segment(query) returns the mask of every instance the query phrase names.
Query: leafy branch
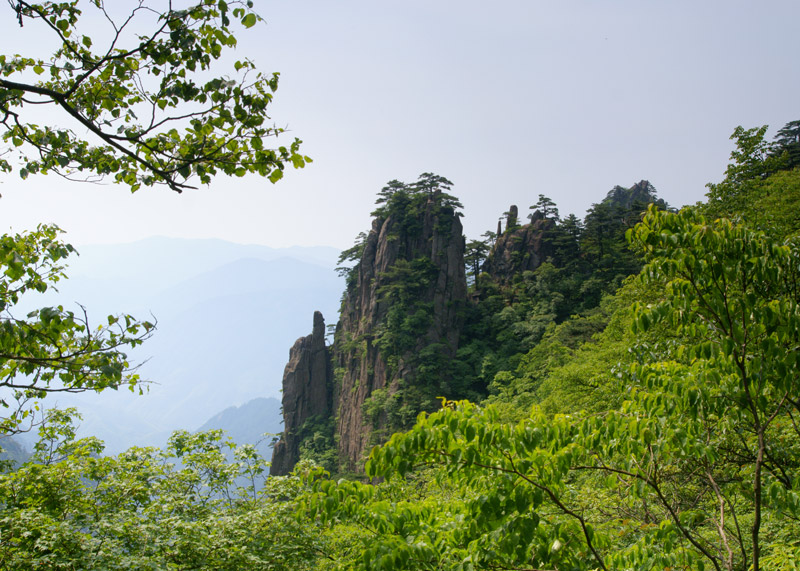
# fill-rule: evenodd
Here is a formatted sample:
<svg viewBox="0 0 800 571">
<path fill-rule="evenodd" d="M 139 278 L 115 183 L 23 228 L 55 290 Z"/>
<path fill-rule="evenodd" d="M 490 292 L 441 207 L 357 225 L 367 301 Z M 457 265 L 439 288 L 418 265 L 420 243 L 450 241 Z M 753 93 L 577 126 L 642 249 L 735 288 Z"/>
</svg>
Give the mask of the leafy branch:
<svg viewBox="0 0 800 571">
<path fill-rule="evenodd" d="M 237 44 L 233 29 L 234 22 L 249 29 L 262 19 L 254 12 L 252 0 L 201 0 L 185 9 L 176 9 L 170 1 L 166 10 L 142 0 L 125 16 L 116 20 L 101 0 L 89 2 L 95 14 L 84 14 L 77 1 L 31 3 L 22 0 L 10 2 L 20 23 L 41 25 L 61 45 L 47 61 L 16 55 L 0 55 L 0 124 L 5 148 L 0 154 L 0 171 L 12 171 L 9 154 L 16 154 L 22 179 L 31 174 L 53 172 L 72 179 L 78 172 L 86 181 L 108 177 L 137 191 L 141 186 L 164 185 L 177 192 L 192 188 L 188 181 L 194 177 L 206 185 L 217 172 L 239 177 L 252 172 L 278 182 L 287 163 L 299 169 L 311 160 L 299 153 L 300 140 L 270 150 L 264 140 L 281 135 L 286 129 L 268 125 L 268 107 L 278 86 L 278 74 L 262 75 L 249 60 L 234 62 L 234 74 L 208 78 L 214 63 Z M 30 122 L 31 110 L 40 105 L 51 105 L 92 135 L 87 140 L 68 127 L 41 125 Z M 105 48 L 96 50 L 91 36 L 80 32 L 92 26 L 96 30 L 98 21 L 111 30 Z M 147 34 L 138 33 L 147 26 L 154 28 Z"/>
</svg>

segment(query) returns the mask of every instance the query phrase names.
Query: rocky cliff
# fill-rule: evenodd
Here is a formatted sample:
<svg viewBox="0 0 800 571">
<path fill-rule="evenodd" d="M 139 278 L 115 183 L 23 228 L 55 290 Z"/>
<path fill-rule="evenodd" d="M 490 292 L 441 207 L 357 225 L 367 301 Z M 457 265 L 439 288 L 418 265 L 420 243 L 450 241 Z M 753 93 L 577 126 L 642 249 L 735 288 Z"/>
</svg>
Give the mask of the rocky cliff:
<svg viewBox="0 0 800 571">
<path fill-rule="evenodd" d="M 482 270 L 501 283 L 507 283 L 516 273 L 534 270 L 555 253 L 553 242 L 549 239 L 556 226 L 555 220 L 546 218 L 538 211 L 534 213 L 530 224 L 521 226 L 517 225 L 517 207 L 513 204 L 509 209 L 507 219 L 507 226 L 505 232 L 499 232 L 491 252 L 483 266 Z"/>
<path fill-rule="evenodd" d="M 667 208 L 667 204 L 663 200 L 658 198 L 655 187 L 647 180 L 642 180 L 628 188 L 617 185 L 608 192 L 603 202 L 611 203 L 624 210 L 632 210 L 637 214 L 650 203 L 654 203 L 661 208 Z"/>
<path fill-rule="evenodd" d="M 561 220 L 554 202 L 541 194 L 528 224 L 520 225 L 518 208 L 512 205 L 506 213 L 504 230 L 500 224 L 494 244 L 476 277 L 474 293 L 468 302 L 464 260 L 465 246 L 457 200 L 447 193 L 449 181 L 428 173 L 412 186 L 393 180 L 379 194 L 371 230 L 360 234 L 355 245 L 341 256 L 354 265 L 339 268 L 348 279 L 332 348 L 325 349 L 322 316 L 315 316 L 314 334 L 295 343 L 284 378 L 285 434 L 275 449 L 272 474 L 287 473 L 302 455 L 314 458 L 332 472 L 360 472 L 371 446 L 384 442 L 392 433 L 410 428 L 420 412 L 439 408 L 438 397 L 480 399 L 498 372 L 517 366 L 506 359 L 537 344 L 549 323 L 558 323 L 579 312 L 591 310 L 627 276 L 638 271 L 642 262 L 625 246 L 624 231 L 636 222 L 647 202 L 658 201 L 652 186 L 644 180 L 628 188 L 614 187 L 601 202 L 592 206 L 583 222 L 573 215 Z M 481 249 L 475 246 L 471 268 L 480 265 Z"/>
<path fill-rule="evenodd" d="M 370 232 L 347 256 L 357 263 L 349 270 L 333 347 L 325 350 L 322 317 L 315 316 L 314 334 L 297 341 L 290 354 L 283 385 L 284 435 L 275 447 L 271 474 L 285 474 L 299 460 L 301 428 L 313 415 L 327 415 L 331 429 L 330 441 L 335 447 L 339 471 L 358 471 L 371 447 L 385 440 L 392 432 L 410 427 L 420 410 L 436 410 L 439 396 L 459 398 L 448 389 L 448 367 L 458 347 L 467 295 L 464 261 L 464 241 L 457 200 L 441 191 L 450 187 L 446 179 L 426 174 L 413 186 L 393 181 L 382 193 Z"/>
<path fill-rule="evenodd" d="M 388 209 L 387 216 L 376 218 L 364 245 L 363 254 L 346 292 L 337 329 L 335 351 L 337 381 L 334 395 L 336 409 L 340 459 L 345 470 L 356 469 L 369 449 L 393 431 L 407 426 L 421 410 L 434 408 L 437 389 L 446 373 L 438 365 L 453 357 L 458 347 L 463 307 L 466 302 L 466 282 L 464 270 L 464 242 L 460 220 L 452 208 L 442 205 L 441 195 L 431 195 L 409 220 L 409 212 Z M 435 367 L 436 373 L 430 376 L 420 372 L 422 361 Z"/>
<path fill-rule="evenodd" d="M 625 249 L 619 247 L 625 244 L 624 235 L 626 230 L 640 221 L 642 214 L 650 202 L 664 209 L 668 208 L 667 204 L 657 197 L 655 188 L 649 181 L 643 180 L 627 188 L 615 185 L 600 203 L 592 205 L 582 225 L 575 217 L 560 220 L 554 202 L 540 194 L 541 210 L 534 210 L 529 224 L 520 225 L 517 205 L 512 205 L 506 213 L 506 227 L 504 231 L 499 223 L 496 241 L 481 269 L 498 283 L 507 284 L 515 277 L 524 272 L 535 270 L 550 258 L 560 268 L 581 256 L 586 263 L 611 267 L 622 266 L 618 273 L 623 276 L 635 272 L 638 262 L 623 263 L 632 255 Z M 610 277 L 605 275 L 604 280 L 609 281 Z M 600 258 L 607 258 L 600 264 Z"/>
<path fill-rule="evenodd" d="M 330 415 L 332 402 L 332 382 L 330 354 L 325 344 L 325 323 L 321 312 L 315 312 L 313 318 L 313 330 L 311 335 L 298 339 L 290 350 L 289 361 L 284 369 L 282 405 L 284 422 L 284 432 L 274 448 L 270 475 L 284 475 L 290 472 L 300 457 L 300 444 L 303 438 L 302 429 L 306 421 L 314 417 L 326 417 Z"/>
</svg>

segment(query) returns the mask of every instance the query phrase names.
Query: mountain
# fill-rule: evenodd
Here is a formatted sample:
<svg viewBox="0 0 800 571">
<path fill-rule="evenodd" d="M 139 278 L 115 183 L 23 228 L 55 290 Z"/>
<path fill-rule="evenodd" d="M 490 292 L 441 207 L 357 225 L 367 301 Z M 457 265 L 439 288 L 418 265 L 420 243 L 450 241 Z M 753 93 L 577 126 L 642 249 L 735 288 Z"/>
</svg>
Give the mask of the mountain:
<svg viewBox="0 0 800 571">
<path fill-rule="evenodd" d="M 301 247 L 275 248 L 259 245 L 243 245 L 216 239 L 182 239 L 157 236 L 125 244 L 100 245 L 88 245 L 79 247 L 80 257 L 70 260 L 71 274 L 74 278 L 84 276 L 116 279 L 133 277 L 144 282 L 175 283 L 242 258 L 253 258 L 267 261 L 283 258 L 289 258 L 325 267 L 334 267 L 339 251 L 329 247 Z"/>
<path fill-rule="evenodd" d="M 280 401 L 275 398 L 266 398 L 260 397 L 247 402 L 240 406 L 229 407 L 215 415 L 199 427 L 198 431 L 220 429 L 238 445 L 247 444 L 254 444 L 262 457 L 267 458 L 271 457 L 273 439 L 271 435 L 276 435 L 283 431 L 283 424 Z"/>
<path fill-rule="evenodd" d="M 17 466 L 27 461 L 31 454 L 29 449 L 21 438 L 12 436 L 6 436 L 0 439 L 0 470 L 4 469 L 2 464 L 7 463 L 11 466 Z"/>
<path fill-rule="evenodd" d="M 455 358 L 467 297 L 462 229 L 455 199 L 444 193 L 446 178 L 432 188 L 394 186 L 386 191 L 385 205 L 376 212 L 371 231 L 364 238 L 358 262 L 350 271 L 332 349 L 325 348 L 323 315 L 315 314 L 313 334 L 295 342 L 283 378 L 284 435 L 274 450 L 271 474 L 286 474 L 299 459 L 302 440 L 322 442 L 327 439 L 336 449 L 315 451 L 338 459 L 338 469 L 358 471 L 368 450 L 393 432 L 410 427 L 420 410 L 435 410 L 438 396 L 456 397 L 448 387 L 450 379 L 441 365 Z"/>
<path fill-rule="evenodd" d="M 295 248 L 279 249 L 234 244 L 217 240 L 185 240 L 155 238 L 117 246 L 91 246 L 82 248 L 79 258 L 70 261 L 69 279 L 58 283 L 60 291 L 32 297 L 20 305 L 22 311 L 42 305 L 60 304 L 78 310 L 78 301 L 87 308 L 90 322 L 99 323 L 110 313 L 128 312 L 139 319 L 157 320 L 157 330 L 150 340 L 128 353 L 132 363 L 142 363 L 138 373 L 149 382 L 142 397 L 125 390 L 54 396 L 45 402 L 51 406 L 76 406 L 84 416 L 81 433 L 102 438 L 111 454 L 135 445 L 162 445 L 174 429 L 194 430 L 222 409 L 240 405 L 258 397 L 279 397 L 287 346 L 307 329 L 307 321 L 316 309 L 335 316 L 344 284 L 333 270 L 339 252 L 332 248 Z"/>
<path fill-rule="evenodd" d="M 486 232 L 486 242 L 471 241 L 469 265 L 474 274 L 469 290 L 465 278 L 466 248 L 457 199 L 446 193 L 450 181 L 425 173 L 412 186 L 394 180 L 380 191 L 370 233 L 361 233 L 359 242 L 342 256 L 356 263 L 347 272 L 347 282 L 333 344 L 326 347 L 323 315 L 315 314 L 313 333 L 295 341 L 283 377 L 284 432 L 274 449 L 271 474 L 287 474 L 301 456 L 315 459 L 332 473 L 359 473 L 370 448 L 411 427 L 420 412 L 430 412 L 442 406 L 440 399 L 478 401 L 505 390 L 532 350 L 559 325 L 574 318 L 575 343 L 586 342 L 605 327 L 607 316 L 597 306 L 641 268 L 642 258 L 627 246 L 626 231 L 638 222 L 649 203 L 668 208 L 645 179 L 628 188 L 616 186 L 580 220 L 573 214 L 562 220 L 553 201 L 541 194 L 528 224 L 520 224 L 518 206 L 511 205 L 496 233 Z M 579 320 L 590 313 L 596 317 L 592 323 Z"/>
</svg>

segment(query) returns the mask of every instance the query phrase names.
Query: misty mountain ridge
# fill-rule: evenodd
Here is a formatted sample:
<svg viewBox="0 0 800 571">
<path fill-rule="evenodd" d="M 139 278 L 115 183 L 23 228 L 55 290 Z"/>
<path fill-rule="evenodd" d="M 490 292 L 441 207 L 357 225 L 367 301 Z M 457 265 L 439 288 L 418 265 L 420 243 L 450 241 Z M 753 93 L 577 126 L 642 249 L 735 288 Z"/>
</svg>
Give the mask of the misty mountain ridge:
<svg viewBox="0 0 800 571">
<path fill-rule="evenodd" d="M 227 437 L 231 438 L 237 445 L 246 444 L 253 444 L 262 456 L 268 459 L 272 454 L 273 434 L 276 438 L 283 430 L 283 423 L 280 400 L 273 398 L 259 397 L 237 407 L 232 406 L 216 414 L 200 427 L 198 431 L 222 429 Z"/>
<path fill-rule="evenodd" d="M 48 305 L 62 304 L 67 310 L 80 311 L 79 303 L 86 307 L 91 325 L 101 324 L 108 314 L 129 313 L 141 320 L 157 319 L 156 333 L 141 346 L 128 352 L 131 364 L 140 363 L 139 375 L 148 382 L 143 396 L 131 394 L 127 389 L 72 395 L 53 395 L 44 402 L 49 406 L 76 406 L 84 416 L 80 434 L 96 436 L 105 441 L 108 453 L 116 453 L 134 445 L 163 445 L 173 429 L 195 430 L 223 409 L 241 405 L 260 397 L 279 397 L 282 375 L 288 352 L 295 340 L 306 333 L 315 309 L 335 319 L 344 284 L 333 270 L 339 251 L 331 247 L 277 249 L 212 240 L 153 238 L 116 246 L 85 246 L 69 260 L 68 279 L 58 283 L 58 292 L 32 296 L 20 304 L 20 312 Z"/>
</svg>

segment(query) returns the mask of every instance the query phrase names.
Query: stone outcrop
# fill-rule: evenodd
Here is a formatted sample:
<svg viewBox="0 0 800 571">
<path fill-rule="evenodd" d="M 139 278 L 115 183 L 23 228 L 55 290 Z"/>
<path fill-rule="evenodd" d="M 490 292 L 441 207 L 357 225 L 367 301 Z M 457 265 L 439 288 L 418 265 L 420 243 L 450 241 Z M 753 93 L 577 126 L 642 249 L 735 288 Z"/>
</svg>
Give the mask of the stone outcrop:
<svg viewBox="0 0 800 571">
<path fill-rule="evenodd" d="M 517 207 L 513 205 L 509 208 L 508 224 L 505 231 L 497 237 L 494 247 L 481 269 L 501 283 L 507 283 L 515 274 L 526 271 L 533 271 L 554 254 L 552 241 L 548 240 L 549 234 L 555 229 L 555 220 L 544 218 L 539 211 L 534 212 L 531 223 L 521 226 L 516 226 L 517 214 Z"/>
<path fill-rule="evenodd" d="M 382 190 L 370 233 L 344 254 L 357 264 L 346 271 L 347 281 L 333 347 L 325 348 L 323 316 L 315 314 L 313 335 L 299 339 L 291 350 L 283 381 L 284 434 L 274 450 L 271 474 L 287 474 L 298 460 L 304 436 L 324 445 L 309 451 L 325 461 L 330 469 L 342 472 L 361 472 L 364 459 L 373 445 L 382 443 L 394 431 L 408 429 L 419 411 L 436 409 L 437 397 L 464 398 L 465 388 L 448 375 L 459 346 L 467 300 L 464 260 L 465 244 L 455 198 L 437 190 L 450 184 L 444 179 L 423 174 L 421 183 L 407 185 L 394 181 Z M 580 222 L 573 217 L 559 223 L 554 205 L 539 197 L 546 207 L 533 213 L 529 224 L 519 224 L 519 209 L 513 204 L 506 213 L 504 232 L 499 222 L 497 239 L 481 270 L 501 287 L 550 260 L 556 265 L 580 259 Z M 587 228 L 600 223 L 623 230 L 654 197 L 654 188 L 645 180 L 628 189 L 616 186 L 587 217 Z"/>
<path fill-rule="evenodd" d="M 306 421 L 312 417 L 326 417 L 330 415 L 332 402 L 332 384 L 331 363 L 329 351 L 325 344 L 325 323 L 321 312 L 315 312 L 313 319 L 313 331 L 311 335 L 298 339 L 290 350 L 289 359 L 284 371 L 282 403 L 284 422 L 284 432 L 274 448 L 270 475 L 284 475 L 290 472 L 299 459 L 299 448 L 302 437 L 300 431 Z"/>
<path fill-rule="evenodd" d="M 389 270 L 399 261 L 426 258 L 432 262 L 434 269 L 430 283 L 418 293 L 418 302 L 430 304 L 431 323 L 410 353 L 432 344 L 440 344 L 447 356 L 455 356 L 462 324 L 462 309 L 466 300 L 466 285 L 464 261 L 464 241 L 459 217 L 449 208 L 439 206 L 434 198 L 429 199 L 415 232 L 405 231 L 399 215 L 375 219 L 366 241 L 362 258 L 355 270 L 357 274 L 346 292 L 337 329 L 336 369 L 341 377 L 334 392 L 336 407 L 340 462 L 345 470 L 357 470 L 371 446 L 371 434 L 381 428 L 365 422 L 363 407 L 366 400 L 378 389 L 386 389 L 390 395 L 397 390 L 402 378 L 406 382 L 415 374 L 407 359 L 401 359 L 393 369 L 374 342 L 384 325 L 390 302 L 383 299 L 379 292 L 386 283 Z"/>
<path fill-rule="evenodd" d="M 314 416 L 326 417 L 333 427 L 339 471 L 360 471 L 371 446 L 398 428 L 397 419 L 382 408 L 387 400 L 411 413 L 410 421 L 426 406 L 420 401 L 403 401 L 407 393 L 439 396 L 440 386 L 423 386 L 427 382 L 437 382 L 441 377 L 438 370 L 426 377 L 417 370 L 423 350 L 445 364 L 455 356 L 461 332 L 467 293 L 464 260 L 464 239 L 459 216 L 438 191 L 402 195 L 410 201 L 401 208 L 395 204 L 380 211 L 365 239 L 359 261 L 350 271 L 333 347 L 326 349 L 324 345 L 324 324 L 320 315 L 315 314 L 313 335 L 298 340 L 291 350 L 283 381 L 284 435 L 274 448 L 271 475 L 287 474 L 298 460 L 304 422 Z M 413 336 L 408 337 L 407 324 L 398 325 L 389 319 L 390 314 L 401 321 L 408 316 L 414 318 Z M 381 401 L 371 400 L 372 412 L 368 419 L 364 405 L 380 390 Z M 386 293 L 387 288 L 399 288 L 404 292 L 400 299 Z M 396 335 L 406 334 L 402 341 L 386 341 Z M 431 397 L 430 411 L 438 401 Z M 447 398 L 459 395 L 441 394 Z"/>
<path fill-rule="evenodd" d="M 604 200 L 626 210 L 632 209 L 634 205 L 645 206 L 650 203 L 653 202 L 663 209 L 667 208 L 666 203 L 661 199 L 657 198 L 655 187 L 648 180 L 642 180 L 628 188 L 625 188 L 618 185 L 608 192 Z"/>
</svg>

